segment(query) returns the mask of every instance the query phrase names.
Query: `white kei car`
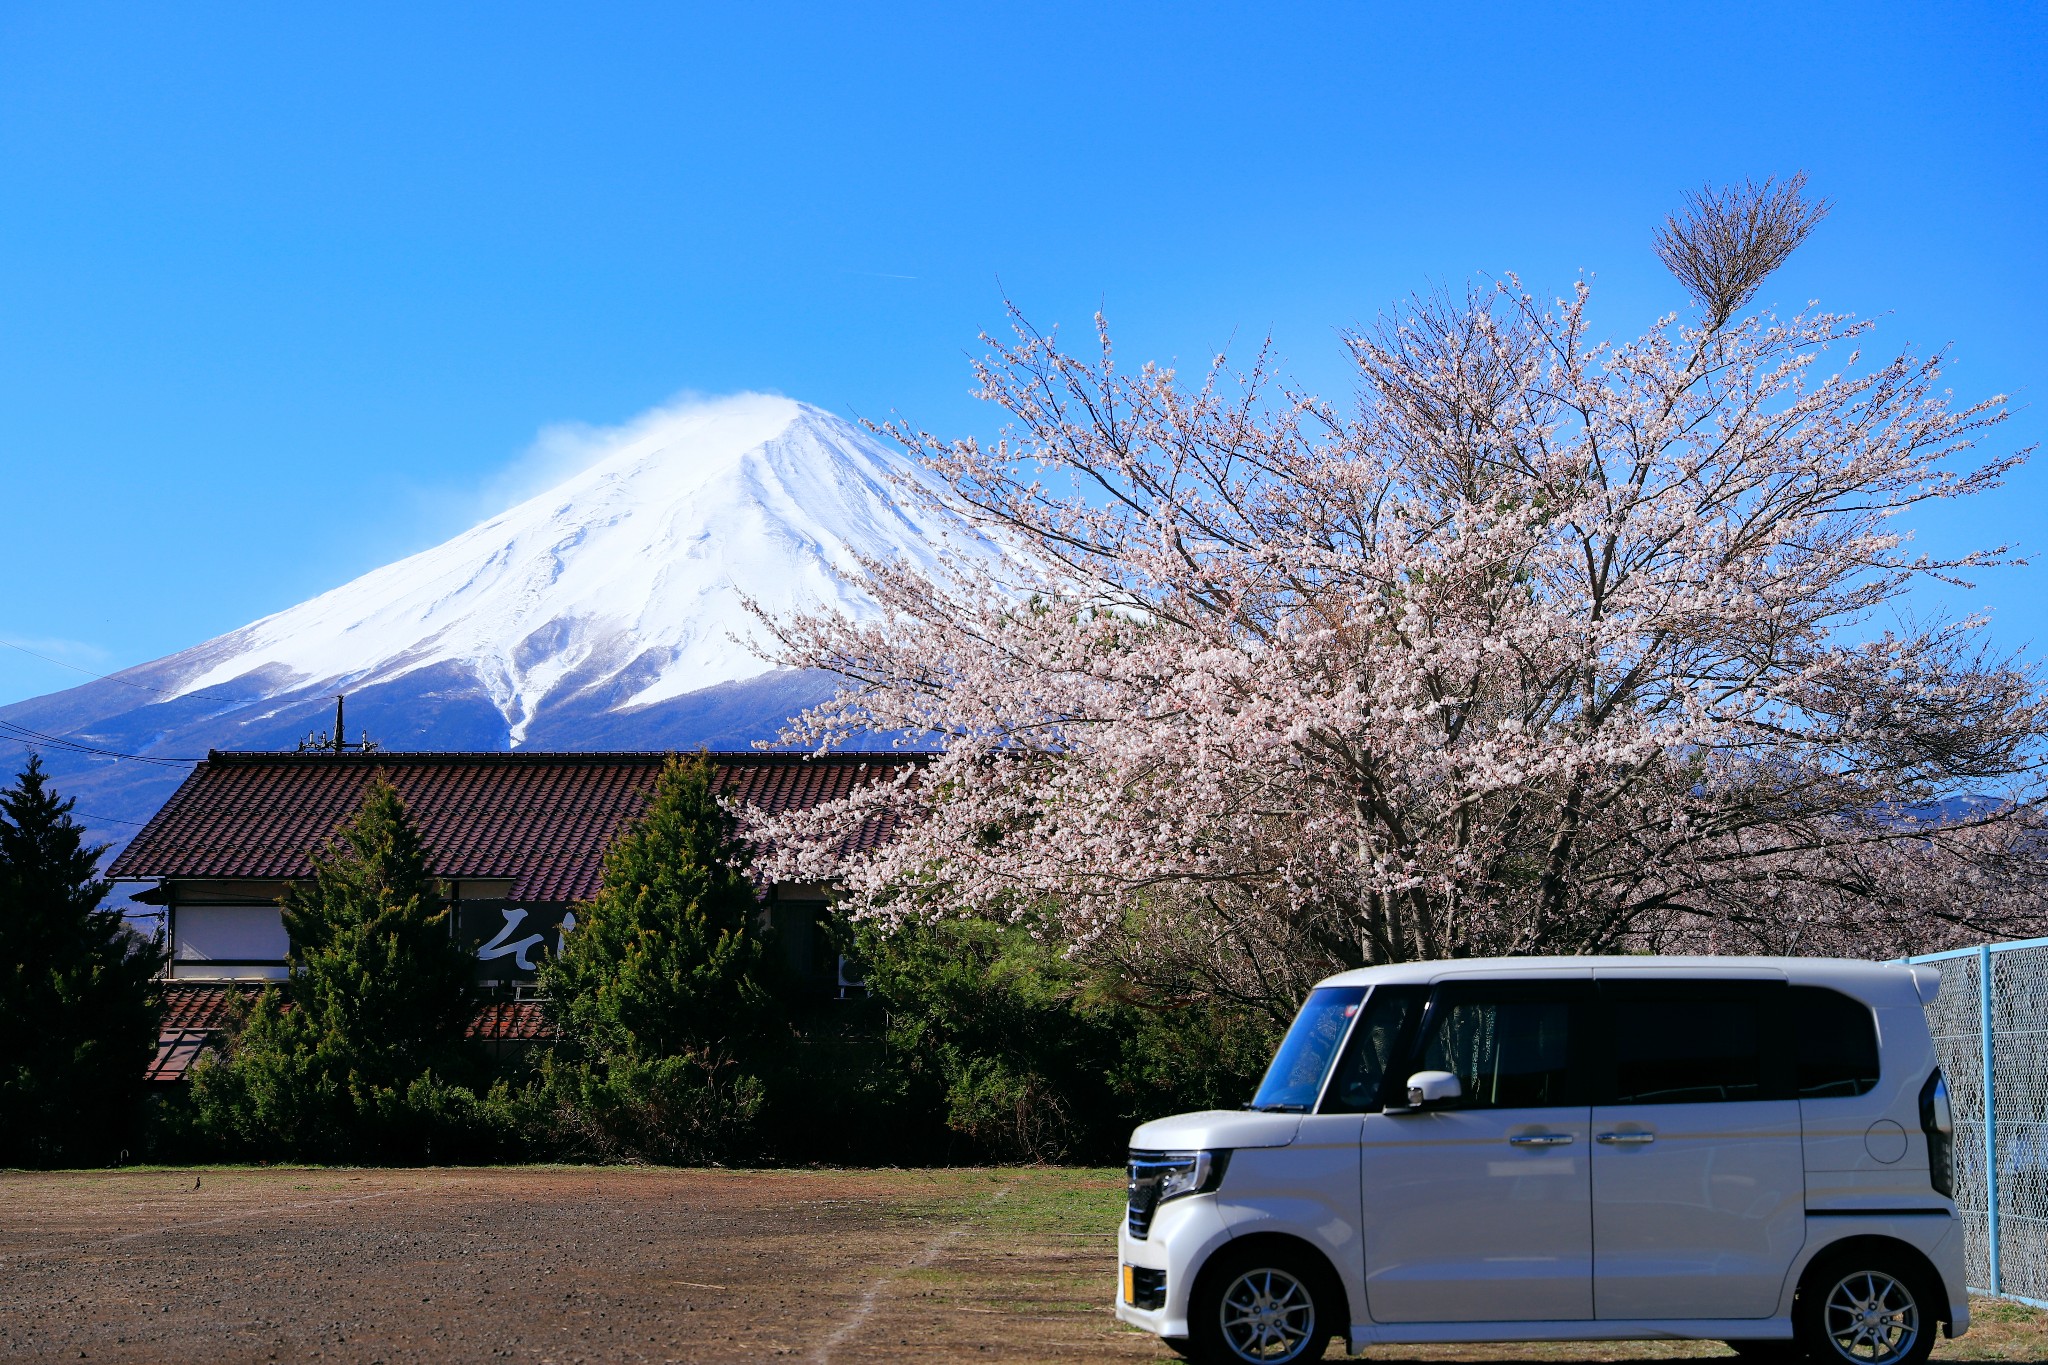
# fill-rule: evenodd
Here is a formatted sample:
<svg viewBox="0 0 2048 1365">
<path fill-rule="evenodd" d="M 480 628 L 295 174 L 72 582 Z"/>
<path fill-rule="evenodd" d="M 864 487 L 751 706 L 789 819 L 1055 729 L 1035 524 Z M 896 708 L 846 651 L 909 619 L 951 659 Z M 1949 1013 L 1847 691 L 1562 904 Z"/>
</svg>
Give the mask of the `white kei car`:
<svg viewBox="0 0 2048 1365">
<path fill-rule="evenodd" d="M 1146 1123 L 1133 1133 L 1116 1313 L 1199 1361 L 1292 1362 L 1319 1359 L 1333 1335 L 1357 1349 L 1383 1343 L 1669 1338 L 1722 1339 L 1743 1356 L 1881 1365 L 1919 1365 L 1940 1330 L 1959 1337 L 1968 1327 L 1962 1228 L 1953 1199 L 1952 1121 L 1924 1010 L 1940 985 L 1936 969 L 1820 959 L 1633 957 L 1473 960 L 1369 968 L 1333 977 L 1313 989 L 1247 1110 L 1194 1113 Z"/>
</svg>

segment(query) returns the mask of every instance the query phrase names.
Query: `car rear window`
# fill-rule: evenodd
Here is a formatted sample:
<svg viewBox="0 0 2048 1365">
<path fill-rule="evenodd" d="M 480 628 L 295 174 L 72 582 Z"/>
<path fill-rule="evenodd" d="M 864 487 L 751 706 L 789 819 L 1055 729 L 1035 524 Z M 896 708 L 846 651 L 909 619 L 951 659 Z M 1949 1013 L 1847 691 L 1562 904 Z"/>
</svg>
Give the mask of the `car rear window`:
<svg viewBox="0 0 2048 1365">
<path fill-rule="evenodd" d="M 1734 1102 L 1767 1098 L 1764 1051 L 1766 996 L 1748 982 L 1646 981 L 1602 985 L 1610 1002 L 1614 1074 L 1614 1104 L 1661 1104 Z"/>
<path fill-rule="evenodd" d="M 1796 1056 L 1797 1091 L 1801 1098 L 1851 1097 L 1868 1093 L 1879 1082 L 1879 1044 L 1873 1012 L 1866 1004 L 1837 991 L 1821 987 L 1797 986 L 1790 988 L 1791 1024 Z"/>
</svg>

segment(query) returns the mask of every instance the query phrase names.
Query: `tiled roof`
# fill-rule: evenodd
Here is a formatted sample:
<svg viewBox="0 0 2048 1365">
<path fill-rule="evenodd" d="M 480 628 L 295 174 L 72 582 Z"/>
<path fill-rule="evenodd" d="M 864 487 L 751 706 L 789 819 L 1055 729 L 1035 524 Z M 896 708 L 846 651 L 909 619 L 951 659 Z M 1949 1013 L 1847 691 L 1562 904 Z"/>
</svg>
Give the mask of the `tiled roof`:
<svg viewBox="0 0 2048 1365">
<path fill-rule="evenodd" d="M 237 1001 L 253 996 L 258 988 L 220 985 L 168 985 L 164 989 L 165 1014 L 161 1023 L 156 1054 L 145 1070 L 146 1082 L 172 1083 L 181 1081 L 213 1037 L 228 1022 Z"/>
<path fill-rule="evenodd" d="M 467 1038 L 482 1041 L 528 1041 L 554 1037 L 555 1031 L 547 1021 L 542 1004 L 532 1001 L 491 1003 L 480 1008 L 464 1032 Z"/>
<path fill-rule="evenodd" d="M 236 999 L 253 995 L 256 988 L 216 984 L 169 985 L 165 989 L 165 1013 L 159 1034 L 157 1053 L 144 1072 L 146 1081 L 172 1083 L 183 1080 L 196 1059 L 228 1021 Z M 487 1042 L 530 1042 L 555 1036 L 539 1001 L 493 1002 L 480 1007 L 465 1031 L 466 1038 Z"/>
<path fill-rule="evenodd" d="M 160 1031 L 157 1052 L 145 1070 L 145 1082 L 172 1083 L 182 1081 L 213 1035 L 214 1030 L 167 1030 Z"/>
<path fill-rule="evenodd" d="M 210 985 L 170 985 L 165 988 L 165 1014 L 160 1027 L 166 1031 L 219 1029 L 227 1023 L 237 999 L 253 998 L 259 988 Z"/>
<path fill-rule="evenodd" d="M 371 774 L 381 771 L 404 798 L 431 854 L 434 874 L 449 878 L 511 878 L 513 898 L 544 903 L 586 900 L 598 890 L 604 851 L 623 823 L 639 814 L 667 753 L 257 753 L 213 751 L 191 774 L 107 870 L 112 878 L 291 878 L 309 875 L 308 851 L 322 844 L 355 807 Z M 722 794 L 773 811 L 810 808 L 922 760 L 905 753 L 803 754 L 743 752 L 712 754 Z M 876 826 L 849 832 L 850 845 L 871 845 L 886 832 Z"/>
</svg>

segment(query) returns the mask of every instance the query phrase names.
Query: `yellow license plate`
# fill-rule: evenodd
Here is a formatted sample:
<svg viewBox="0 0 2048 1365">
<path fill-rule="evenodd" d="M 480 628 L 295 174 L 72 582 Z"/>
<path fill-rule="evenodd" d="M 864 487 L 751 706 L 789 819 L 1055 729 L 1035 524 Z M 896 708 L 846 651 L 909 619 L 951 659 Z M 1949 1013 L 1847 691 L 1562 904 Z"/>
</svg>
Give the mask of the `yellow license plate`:
<svg viewBox="0 0 2048 1365">
<path fill-rule="evenodd" d="M 1123 1300 L 1128 1304 L 1135 1304 L 1134 1268 L 1126 1263 L 1121 1269 Z"/>
</svg>

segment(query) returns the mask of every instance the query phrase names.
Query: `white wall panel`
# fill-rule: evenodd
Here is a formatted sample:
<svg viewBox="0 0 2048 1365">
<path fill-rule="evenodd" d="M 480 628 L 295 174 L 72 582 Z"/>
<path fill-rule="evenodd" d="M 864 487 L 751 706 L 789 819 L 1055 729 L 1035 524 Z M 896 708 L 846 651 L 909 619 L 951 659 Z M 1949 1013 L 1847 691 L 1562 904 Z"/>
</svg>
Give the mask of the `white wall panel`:
<svg viewBox="0 0 2048 1365">
<path fill-rule="evenodd" d="M 174 913 L 173 976 L 178 979 L 252 979 L 281 978 L 286 974 L 282 966 L 247 965 L 253 960 L 282 964 L 290 943 L 282 922 L 280 909 L 274 906 L 179 905 Z"/>
</svg>

